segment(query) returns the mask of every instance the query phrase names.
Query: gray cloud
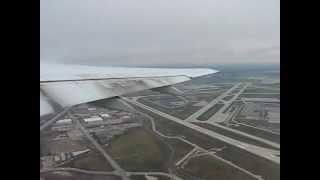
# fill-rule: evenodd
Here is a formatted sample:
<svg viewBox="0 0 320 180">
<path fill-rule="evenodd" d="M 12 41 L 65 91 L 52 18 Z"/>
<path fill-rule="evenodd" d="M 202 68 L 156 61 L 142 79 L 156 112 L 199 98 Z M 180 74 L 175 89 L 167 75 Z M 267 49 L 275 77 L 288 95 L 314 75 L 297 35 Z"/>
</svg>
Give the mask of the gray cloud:
<svg viewBox="0 0 320 180">
<path fill-rule="evenodd" d="M 280 10 L 279 0 L 41 0 L 40 33 L 41 47 L 41 60 L 58 62 L 92 64 L 121 65 L 178 64 L 201 64 L 232 63 L 278 63 L 280 56 Z"/>
</svg>

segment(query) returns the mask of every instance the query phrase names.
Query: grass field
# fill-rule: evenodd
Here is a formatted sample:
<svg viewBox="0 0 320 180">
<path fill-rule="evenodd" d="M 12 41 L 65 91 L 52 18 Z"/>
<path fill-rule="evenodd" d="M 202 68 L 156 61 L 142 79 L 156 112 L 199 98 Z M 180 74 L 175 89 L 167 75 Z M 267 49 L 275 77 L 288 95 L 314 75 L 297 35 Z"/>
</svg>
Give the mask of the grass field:
<svg viewBox="0 0 320 180">
<path fill-rule="evenodd" d="M 232 147 L 221 141 L 204 135 L 198 132 L 166 119 L 147 110 L 138 107 L 134 105 L 138 110 L 143 112 L 153 117 L 155 120 L 156 125 L 158 130 L 164 134 L 174 136 L 184 136 L 187 140 L 192 142 L 198 145 L 203 148 L 207 149 L 215 147 L 226 147 L 225 149 L 217 153 L 217 155 L 227 160 L 256 174 L 263 176 L 265 179 L 276 180 L 280 178 L 280 169 L 279 165 L 271 162 L 260 157 L 258 157 L 236 147 Z"/>
<path fill-rule="evenodd" d="M 184 168 L 183 171 L 188 174 L 192 176 L 199 177 L 205 179 L 212 180 L 210 179 L 227 180 L 235 179 L 240 180 L 255 180 L 252 177 L 221 161 L 213 157 L 209 156 L 202 156 L 200 157 L 191 159 L 188 163 Z"/>
<path fill-rule="evenodd" d="M 220 103 L 219 103 L 217 104 L 216 104 L 209 109 L 198 117 L 197 119 L 201 121 L 205 121 L 207 120 L 217 112 L 225 105 Z"/>
<path fill-rule="evenodd" d="M 242 92 L 245 93 L 280 93 L 280 89 L 276 90 L 278 89 L 270 90 L 272 89 L 257 88 L 252 89 L 254 88 L 250 89 L 246 89 L 245 91 Z"/>
<path fill-rule="evenodd" d="M 130 176 L 131 180 L 148 180 L 145 176 L 141 175 L 132 175 L 134 176 Z M 153 176 L 151 177 L 156 177 L 157 179 L 158 180 L 170 180 L 170 178 L 162 176 Z"/>
<path fill-rule="evenodd" d="M 280 93 L 278 94 L 257 94 L 251 93 L 253 94 L 242 94 L 238 97 L 240 98 L 244 97 L 245 98 L 276 98 L 280 99 Z"/>
<path fill-rule="evenodd" d="M 118 176 L 110 175 L 99 175 L 87 174 L 76 172 L 57 171 L 55 172 L 40 173 L 42 174 L 39 176 L 46 180 L 90 180 L 120 180 L 122 179 Z"/>
<path fill-rule="evenodd" d="M 269 123 L 268 121 L 264 121 L 252 119 L 246 119 L 242 117 L 239 115 L 235 120 L 238 122 L 255 127 L 271 131 L 276 133 L 280 133 L 280 123 Z"/>
<path fill-rule="evenodd" d="M 234 97 L 234 95 L 231 95 L 224 97 L 223 100 L 228 101 Z"/>
<path fill-rule="evenodd" d="M 166 143 L 167 141 L 169 145 L 170 144 L 173 149 L 174 149 L 173 160 L 174 163 L 181 159 L 184 156 L 190 151 L 193 149 L 193 146 L 190 145 L 186 143 L 179 140 L 173 139 L 169 139 L 171 140 L 166 139 Z"/>
<path fill-rule="evenodd" d="M 140 108 L 134 105 L 132 106 L 134 106 L 140 111 L 145 113 L 154 118 L 155 120 L 156 126 L 158 130 L 159 131 L 164 134 L 170 136 L 184 136 L 188 141 L 193 142 L 202 147 L 203 148 L 207 149 L 215 147 L 216 148 L 220 148 L 222 147 L 226 144 L 218 139 L 214 139 L 196 131 L 189 128 L 184 127 L 184 126 L 171 121 L 164 118 L 147 110 L 143 109 Z"/>
<path fill-rule="evenodd" d="M 204 123 L 192 123 L 199 126 L 220 134 L 237 140 L 250 144 L 267 148 L 276 149 L 274 147 L 259 141 L 242 135 L 229 131 L 213 125 L 212 124 Z"/>
<path fill-rule="evenodd" d="M 192 103 L 188 103 L 188 104 L 182 107 L 174 108 L 166 108 L 162 106 L 160 106 L 156 104 L 151 101 L 145 99 L 145 98 L 141 98 L 137 101 L 144 104 L 148 106 L 158 110 L 160 111 L 176 117 L 181 119 L 185 119 L 195 112 L 201 108 L 201 107 L 192 106 L 194 105 Z"/>
<path fill-rule="evenodd" d="M 275 142 L 280 144 L 280 135 L 267 132 L 267 131 L 260 130 L 252 127 L 241 125 L 237 125 L 239 126 L 229 126 L 229 127 L 246 133 L 262 138 Z M 223 125 L 222 123 L 221 125 Z"/>
<path fill-rule="evenodd" d="M 95 151 L 91 151 L 91 152 L 84 154 L 77 158 L 63 165 L 63 167 L 70 167 L 83 169 L 88 170 L 107 171 L 111 171 L 113 170 L 109 163 L 107 161 L 99 152 Z"/>
<path fill-rule="evenodd" d="M 152 134 L 143 128 L 138 128 L 131 130 L 125 134 L 120 136 L 113 140 L 107 148 L 107 150 L 112 157 L 120 164 L 120 166 L 129 171 L 166 171 L 165 166 L 167 161 L 169 157 L 169 151 L 165 144 L 164 144 Z"/>
<path fill-rule="evenodd" d="M 227 89 L 223 89 L 223 90 L 210 91 L 206 93 L 199 93 L 195 92 L 195 93 L 188 96 L 192 96 L 199 101 L 205 100 L 205 101 L 209 102 L 216 98 L 226 91 L 227 91 Z"/>
<path fill-rule="evenodd" d="M 230 112 L 231 114 L 236 108 L 237 107 L 238 107 L 244 104 L 242 103 L 244 102 L 237 101 L 232 102 L 226 109 L 225 107 L 225 109 L 222 113 Z"/>
<path fill-rule="evenodd" d="M 270 180 L 279 180 L 280 178 L 280 164 L 277 164 L 272 162 L 268 160 L 257 156 L 239 148 L 231 146 L 228 147 L 223 150 L 218 152 L 215 154 L 253 173 L 261 176 L 265 179 Z"/>
</svg>

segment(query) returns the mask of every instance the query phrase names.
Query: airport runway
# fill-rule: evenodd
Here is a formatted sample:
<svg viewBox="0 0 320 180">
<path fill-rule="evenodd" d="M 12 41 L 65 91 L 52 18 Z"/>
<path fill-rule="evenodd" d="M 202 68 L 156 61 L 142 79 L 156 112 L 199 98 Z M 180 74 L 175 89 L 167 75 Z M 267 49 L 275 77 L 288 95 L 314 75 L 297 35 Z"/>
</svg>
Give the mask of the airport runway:
<svg viewBox="0 0 320 180">
<path fill-rule="evenodd" d="M 141 108 L 148 110 L 165 118 L 169 120 L 173 121 L 186 127 L 190 128 L 206 135 L 210 137 L 218 139 L 226 143 L 237 147 L 264 158 L 276 163 L 280 163 L 280 158 L 281 157 L 275 156 L 280 154 L 280 152 L 278 151 L 260 147 L 253 145 L 245 143 L 239 141 L 222 135 L 190 123 L 177 118 L 162 112 L 140 103 L 136 101 L 126 98 L 122 98 L 129 102 L 130 102 L 140 107 Z"/>
<path fill-rule="evenodd" d="M 242 83 L 238 83 L 236 84 L 231 88 L 213 100 L 207 105 L 196 112 L 194 113 L 186 119 L 184 120 L 187 121 L 193 121 L 199 117 L 201 115 L 211 108 L 213 106 L 219 102 L 220 101 L 231 92 L 235 89 L 239 87 Z"/>
<path fill-rule="evenodd" d="M 190 122 L 207 123 L 208 123 L 223 129 L 230 131 L 249 138 L 256 140 L 269 145 L 276 148 L 280 149 L 280 145 L 276 143 L 245 133 L 234 129 L 223 126 L 217 123 L 218 122 L 222 122 L 226 120 L 229 116 L 231 114 L 226 113 L 222 113 L 225 109 L 229 107 L 238 97 L 250 84 L 249 83 L 245 83 L 245 85 L 236 93 L 234 95 L 230 100 L 226 101 L 224 106 L 206 121 L 200 121 L 195 118 L 195 117 L 199 117 L 201 112 L 205 112 L 204 110 L 210 109 L 213 106 L 218 102 L 215 100 L 212 101 L 207 105 L 192 115 L 188 118 L 186 119 Z M 230 92 L 234 89 L 240 85 L 240 83 L 232 87 L 228 92 Z M 221 99 L 228 95 L 228 94 L 223 94 L 221 95 L 217 98 Z"/>
<path fill-rule="evenodd" d="M 223 114 L 225 113 L 221 113 L 232 104 L 238 97 L 238 96 L 251 84 L 247 83 L 241 88 L 241 90 L 235 94 L 234 95 L 230 100 L 225 102 L 224 106 L 217 111 L 214 115 L 210 117 L 207 121 L 212 122 L 223 122 L 228 116 L 228 114 L 227 113 Z M 208 107 L 210 108 L 213 106 Z M 192 119 L 191 120 L 192 122 Z"/>
</svg>

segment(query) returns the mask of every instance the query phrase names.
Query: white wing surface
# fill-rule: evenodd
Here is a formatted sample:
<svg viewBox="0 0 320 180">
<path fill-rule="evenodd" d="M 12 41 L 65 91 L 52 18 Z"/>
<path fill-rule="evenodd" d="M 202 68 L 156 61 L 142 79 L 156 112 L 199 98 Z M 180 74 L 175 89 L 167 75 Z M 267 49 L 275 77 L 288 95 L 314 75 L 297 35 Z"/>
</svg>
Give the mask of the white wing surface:
<svg viewBox="0 0 320 180">
<path fill-rule="evenodd" d="M 98 67 L 74 65 L 48 64 L 41 64 L 40 71 L 40 116 L 54 112 L 54 106 L 67 107 L 79 104 L 113 97 L 144 90 L 168 86 L 190 80 L 192 78 L 214 73 L 219 72 L 211 69 L 205 69 L 197 68 L 193 69 L 165 68 L 139 68 L 117 67 Z"/>
</svg>

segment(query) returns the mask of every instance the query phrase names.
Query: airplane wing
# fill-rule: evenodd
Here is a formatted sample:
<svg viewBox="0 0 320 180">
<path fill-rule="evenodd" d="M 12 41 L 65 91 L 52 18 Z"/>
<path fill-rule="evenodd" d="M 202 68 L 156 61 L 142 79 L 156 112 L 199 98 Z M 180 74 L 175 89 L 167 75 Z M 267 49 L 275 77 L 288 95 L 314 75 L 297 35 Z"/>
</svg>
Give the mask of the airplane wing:
<svg viewBox="0 0 320 180">
<path fill-rule="evenodd" d="M 42 63 L 40 69 L 40 116 L 42 116 L 54 112 L 55 107 L 70 107 L 75 105 L 102 99 L 110 98 L 144 90 L 165 87 L 175 84 L 187 81 L 193 78 L 218 72 L 217 70 L 199 68 L 191 69 L 186 68 L 182 69 L 176 68 L 140 68 L 118 67 L 99 67 L 75 65 L 47 64 Z"/>
</svg>

